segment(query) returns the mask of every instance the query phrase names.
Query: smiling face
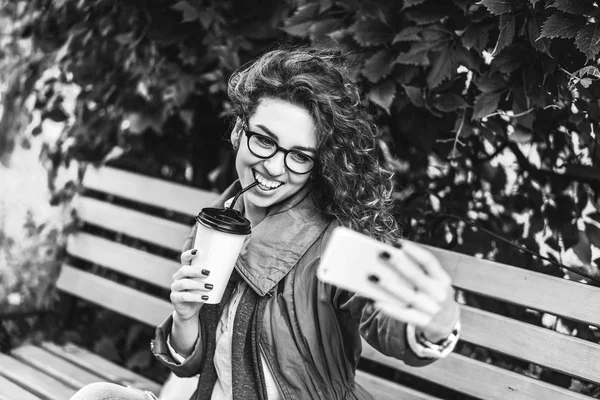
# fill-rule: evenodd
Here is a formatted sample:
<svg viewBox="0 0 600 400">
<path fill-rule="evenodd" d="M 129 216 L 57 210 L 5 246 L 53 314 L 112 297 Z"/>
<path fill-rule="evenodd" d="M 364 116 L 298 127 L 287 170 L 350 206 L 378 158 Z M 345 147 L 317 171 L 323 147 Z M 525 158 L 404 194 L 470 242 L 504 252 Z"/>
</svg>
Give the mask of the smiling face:
<svg viewBox="0 0 600 400">
<path fill-rule="evenodd" d="M 239 149 L 236 156 L 236 168 L 242 188 L 256 181 L 261 183 L 242 195 L 248 212 L 266 212 L 267 208 L 290 197 L 299 191 L 307 182 L 314 171 L 304 174 L 298 174 L 291 171 L 285 165 L 285 155 L 283 151 L 277 151 L 272 157 L 265 159 L 256 156 L 248 149 L 248 135 L 243 131 L 243 123 L 239 120 L 231 135 L 231 140 Z M 316 147 L 317 143 L 314 120 L 307 110 L 286 101 L 270 98 L 262 98 L 259 103 L 254 113 L 248 119 L 248 130 L 259 135 L 268 143 L 270 139 L 279 146 L 288 150 L 294 150 L 314 159 L 316 155 Z M 295 156 L 291 153 L 289 157 Z"/>
</svg>

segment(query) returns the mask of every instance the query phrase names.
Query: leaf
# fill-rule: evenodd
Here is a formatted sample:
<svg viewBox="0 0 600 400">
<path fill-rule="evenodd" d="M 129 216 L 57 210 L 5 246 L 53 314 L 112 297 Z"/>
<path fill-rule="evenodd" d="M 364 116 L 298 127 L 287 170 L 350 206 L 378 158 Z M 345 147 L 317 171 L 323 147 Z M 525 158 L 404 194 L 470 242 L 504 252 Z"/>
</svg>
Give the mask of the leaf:
<svg viewBox="0 0 600 400">
<path fill-rule="evenodd" d="M 321 35 L 333 32 L 337 30 L 342 24 L 342 19 L 336 18 L 330 18 L 314 22 L 310 27 L 308 32 L 312 35 Z"/>
<path fill-rule="evenodd" d="M 429 61 L 428 54 L 431 49 L 423 45 L 423 43 L 414 44 L 408 52 L 399 54 L 396 60 L 397 63 L 402 64 L 425 66 L 429 65 Z"/>
<path fill-rule="evenodd" d="M 425 29 L 423 27 L 415 26 L 409 26 L 398 33 L 394 38 L 392 42 L 394 44 L 400 42 L 409 42 L 418 41 L 422 40 L 421 32 Z"/>
<path fill-rule="evenodd" d="M 408 85 L 403 87 L 405 91 L 407 96 L 412 104 L 418 107 L 424 107 L 426 103 L 423 89 L 418 87 L 410 86 L 409 87 Z"/>
<path fill-rule="evenodd" d="M 419 5 L 423 3 L 428 0 L 405 0 L 404 2 L 403 9 L 405 9 Z"/>
<path fill-rule="evenodd" d="M 393 38 L 393 32 L 390 27 L 381 20 L 373 17 L 367 17 L 367 18 L 360 20 L 353 25 L 351 29 L 354 33 L 355 40 L 360 44 L 369 47 L 389 43 Z"/>
<path fill-rule="evenodd" d="M 480 24 L 469 24 L 461 36 L 461 39 L 465 48 L 469 50 L 474 49 L 480 52 L 486 48 L 489 40 L 489 31 L 493 26 L 489 24 L 483 26 Z"/>
<path fill-rule="evenodd" d="M 396 91 L 396 83 L 392 79 L 388 78 L 373 86 L 367 95 L 368 98 L 381 107 L 389 114 L 390 107 L 394 99 Z"/>
<path fill-rule="evenodd" d="M 584 232 L 578 231 L 579 239 L 577 243 L 571 247 L 571 248 L 579 260 L 584 264 L 590 264 L 592 260 L 592 254 L 590 244 L 588 238 Z"/>
<path fill-rule="evenodd" d="M 447 49 L 447 50 L 440 53 L 432 62 L 432 67 L 427 77 L 427 83 L 430 88 L 434 88 L 436 87 L 455 73 L 458 66 L 457 66 L 451 50 Z"/>
<path fill-rule="evenodd" d="M 432 106 L 440 111 L 445 112 L 451 112 L 461 108 L 464 108 L 468 106 L 467 102 L 460 96 L 453 93 L 445 93 L 435 97 L 432 102 Z"/>
<path fill-rule="evenodd" d="M 542 28 L 541 37 L 552 38 L 575 38 L 580 28 L 584 27 L 586 20 L 583 16 L 568 16 L 560 12 L 555 12 L 549 17 L 545 21 Z"/>
<path fill-rule="evenodd" d="M 528 34 L 529 42 L 536 50 L 548 55 L 551 56 L 549 49 L 549 40 L 541 37 L 538 23 L 534 16 L 527 22 Z"/>
<path fill-rule="evenodd" d="M 600 51 L 600 22 L 586 24 L 584 28 L 579 31 L 575 40 L 575 43 L 578 49 L 585 54 L 588 60 L 593 60 Z"/>
<path fill-rule="evenodd" d="M 530 56 L 528 52 L 529 47 L 527 47 L 520 45 L 511 45 L 502 51 L 500 54 L 493 58 L 490 66 L 492 71 L 498 71 L 502 73 L 510 73 L 520 67 Z"/>
<path fill-rule="evenodd" d="M 199 10 L 194 7 L 187 1 L 180 1 L 171 7 L 171 8 L 175 10 L 179 11 L 183 13 L 183 17 L 182 22 L 186 23 L 187 22 L 192 22 L 200 19 Z"/>
<path fill-rule="evenodd" d="M 481 0 L 478 4 L 482 4 L 487 8 L 489 12 L 495 15 L 502 15 L 511 12 L 515 10 L 517 4 L 517 0 Z"/>
<path fill-rule="evenodd" d="M 595 246 L 600 249 L 600 228 L 595 225 L 589 223 L 585 223 L 585 228 L 586 234 L 591 244 Z"/>
<path fill-rule="evenodd" d="M 361 72 L 372 83 L 378 82 L 382 78 L 388 76 L 395 65 L 396 59 L 395 55 L 388 49 L 384 49 L 379 51 L 365 61 L 365 64 Z"/>
<path fill-rule="evenodd" d="M 514 38 L 516 26 L 516 18 L 512 15 L 501 15 L 499 21 L 499 34 L 497 42 L 493 51 L 492 56 L 498 55 L 500 51 L 511 44 L 512 44 Z"/>
<path fill-rule="evenodd" d="M 319 4 L 315 3 L 311 3 L 298 7 L 298 8 L 291 17 L 286 20 L 284 25 L 281 29 L 292 36 L 303 37 L 308 36 L 309 28 L 313 25 L 315 17 L 317 16 L 319 9 Z"/>
<path fill-rule="evenodd" d="M 594 12 L 595 8 L 592 1 L 586 0 L 554 0 L 547 7 L 552 7 L 567 13 L 581 15 L 590 14 Z"/>
<path fill-rule="evenodd" d="M 481 93 L 475 98 L 474 109 L 473 113 L 472 120 L 479 120 L 497 111 L 499 102 L 502 94 L 501 92 L 494 92 L 492 93 Z"/>
</svg>

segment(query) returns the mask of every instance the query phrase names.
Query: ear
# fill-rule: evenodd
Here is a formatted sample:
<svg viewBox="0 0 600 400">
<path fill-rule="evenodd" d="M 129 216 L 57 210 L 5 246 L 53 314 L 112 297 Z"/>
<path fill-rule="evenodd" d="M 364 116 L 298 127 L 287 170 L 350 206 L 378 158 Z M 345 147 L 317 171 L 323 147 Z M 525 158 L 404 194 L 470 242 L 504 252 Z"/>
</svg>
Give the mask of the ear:
<svg viewBox="0 0 600 400">
<path fill-rule="evenodd" d="M 230 136 L 230 140 L 234 148 L 239 148 L 239 144 L 241 136 L 242 130 L 242 121 L 239 117 L 236 119 L 236 123 L 232 131 Z"/>
</svg>

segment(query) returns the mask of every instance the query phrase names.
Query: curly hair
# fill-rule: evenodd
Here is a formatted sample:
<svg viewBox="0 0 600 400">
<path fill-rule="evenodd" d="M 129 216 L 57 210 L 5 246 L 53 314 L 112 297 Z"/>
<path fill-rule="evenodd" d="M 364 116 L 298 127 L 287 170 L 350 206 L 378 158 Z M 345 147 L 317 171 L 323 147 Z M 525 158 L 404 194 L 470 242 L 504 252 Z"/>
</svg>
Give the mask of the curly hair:
<svg viewBox="0 0 600 400">
<path fill-rule="evenodd" d="M 343 225 L 388 243 L 395 242 L 399 236 L 398 226 L 392 214 L 392 172 L 386 168 L 384 158 L 378 145 L 379 131 L 369 117 L 368 107 L 356 83 L 350 78 L 348 61 L 341 53 L 329 50 L 323 50 L 306 47 L 283 47 L 266 53 L 248 65 L 243 66 L 233 73 L 229 80 L 228 91 L 233 114 L 237 116 L 251 116 L 262 98 L 274 98 L 286 101 L 306 109 L 314 119 L 317 137 L 318 174 L 314 174 L 315 201 L 325 215 L 336 219 Z"/>
</svg>

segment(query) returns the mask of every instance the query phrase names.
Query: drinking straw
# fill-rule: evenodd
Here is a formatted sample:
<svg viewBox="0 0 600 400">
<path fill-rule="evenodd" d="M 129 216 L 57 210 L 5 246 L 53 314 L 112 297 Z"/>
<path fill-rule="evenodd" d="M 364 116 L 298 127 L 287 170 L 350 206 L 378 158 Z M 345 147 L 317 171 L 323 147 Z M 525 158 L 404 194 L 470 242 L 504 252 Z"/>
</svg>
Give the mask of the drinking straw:
<svg viewBox="0 0 600 400">
<path fill-rule="evenodd" d="M 233 199 L 232 203 L 230 204 L 229 209 L 233 209 L 234 206 L 236 202 L 240 195 L 247 191 L 253 187 L 259 184 L 259 183 L 260 182 L 256 181 L 241 190 L 237 193 Z"/>
</svg>

